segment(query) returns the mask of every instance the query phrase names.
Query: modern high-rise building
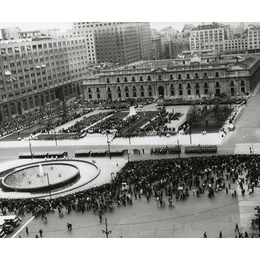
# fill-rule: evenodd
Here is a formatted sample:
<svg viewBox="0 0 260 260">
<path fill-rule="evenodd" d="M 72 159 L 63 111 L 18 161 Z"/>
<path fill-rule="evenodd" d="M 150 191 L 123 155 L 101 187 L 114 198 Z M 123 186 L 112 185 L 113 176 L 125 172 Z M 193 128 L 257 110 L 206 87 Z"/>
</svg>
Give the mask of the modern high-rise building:
<svg viewBox="0 0 260 260">
<path fill-rule="evenodd" d="M 257 27 L 254 27 L 248 30 L 248 36 L 247 34 L 248 40 L 248 49 L 260 49 L 260 26 L 255 26 Z"/>
<path fill-rule="evenodd" d="M 149 23 L 140 23 L 112 22 L 102 23 L 96 22 L 82 22 L 78 23 L 73 23 L 73 32 L 74 36 L 80 36 L 86 37 L 89 49 L 95 60 L 97 63 L 108 62 L 126 64 L 144 59 L 148 59 L 151 57 L 152 53 L 151 36 Z"/>
<path fill-rule="evenodd" d="M 86 38 L 78 37 L 80 38 L 39 40 L 38 38 L 19 39 L 11 41 L 0 41 L 0 121 L 28 111 L 33 110 L 38 107 L 44 106 L 48 103 L 57 99 L 71 98 L 82 94 L 82 80 L 88 76 L 88 57 L 86 49 Z"/>
<path fill-rule="evenodd" d="M 224 51 L 224 42 L 226 38 L 226 33 L 222 25 L 221 25 L 217 23 L 212 23 L 214 24 L 206 25 L 201 25 L 193 29 L 190 33 L 190 50 L 203 50 L 214 49 L 218 51 L 220 53 Z"/>
<path fill-rule="evenodd" d="M 17 39 L 19 38 L 19 34 L 20 30 L 18 27 L 8 27 L 10 28 L 5 28 L 1 29 L 2 35 L 2 40 L 10 40 Z"/>
</svg>

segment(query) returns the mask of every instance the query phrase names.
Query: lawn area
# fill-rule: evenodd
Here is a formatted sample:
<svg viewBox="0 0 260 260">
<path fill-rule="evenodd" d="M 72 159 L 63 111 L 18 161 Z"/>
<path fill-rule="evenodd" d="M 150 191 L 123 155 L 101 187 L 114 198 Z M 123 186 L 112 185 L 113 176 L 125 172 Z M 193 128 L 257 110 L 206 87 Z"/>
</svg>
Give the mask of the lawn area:
<svg viewBox="0 0 260 260">
<path fill-rule="evenodd" d="M 137 113 L 140 117 L 138 121 L 133 123 L 132 125 L 131 123 L 128 130 L 128 127 L 122 131 L 123 136 L 124 135 L 129 133 L 130 134 L 134 132 L 137 128 L 139 128 L 145 124 L 150 120 L 156 116 L 157 116 L 159 112 L 157 111 L 143 111 L 141 112 L 137 112 Z M 113 115 L 113 117 L 120 118 L 125 118 L 128 114 L 128 112 L 118 112 Z"/>
<path fill-rule="evenodd" d="M 211 111 L 208 110 L 205 114 L 203 114 L 200 121 L 192 126 L 192 133 L 196 133 L 194 134 L 201 133 L 202 131 L 206 131 L 208 133 L 217 133 L 221 129 L 223 125 L 226 121 L 232 112 L 234 110 L 230 109 L 224 109 L 220 112 L 219 116 L 219 120 L 217 120 L 217 116 Z"/>
</svg>

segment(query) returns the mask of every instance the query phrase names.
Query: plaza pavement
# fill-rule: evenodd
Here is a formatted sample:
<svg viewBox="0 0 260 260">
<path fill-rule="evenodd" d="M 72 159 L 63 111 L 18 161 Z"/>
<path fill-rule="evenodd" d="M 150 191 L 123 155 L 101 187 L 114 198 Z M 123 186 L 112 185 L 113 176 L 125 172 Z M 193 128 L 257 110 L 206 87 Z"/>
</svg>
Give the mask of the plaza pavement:
<svg viewBox="0 0 260 260">
<path fill-rule="evenodd" d="M 202 237 L 204 232 L 207 231 L 208 237 L 218 237 L 219 230 L 223 232 L 223 237 L 233 237 L 237 234 L 234 231 L 235 223 L 239 223 L 240 231 L 247 231 L 250 235 L 255 233 L 250 228 L 251 220 L 255 215 L 254 207 L 258 204 L 260 191 L 257 187 L 253 196 L 247 194 L 243 198 L 236 184 L 234 186 L 237 190 L 238 198 L 233 198 L 230 194 L 226 195 L 224 191 L 219 192 L 213 199 L 209 199 L 206 194 L 198 198 L 192 196 L 185 202 L 176 203 L 176 207 L 173 209 L 167 206 L 164 208 L 158 208 L 154 199 L 148 203 L 145 199 L 134 201 L 134 205 L 116 209 L 114 213 L 105 213 L 108 220 L 108 229 L 112 230 L 112 237 Z M 257 154 L 260 150 L 260 143 L 254 142 L 258 140 L 259 124 L 256 111 L 260 103 L 259 85 L 257 89 L 249 100 L 247 106 L 236 122 L 236 130 L 227 134 L 224 138 L 219 134 L 211 134 L 203 135 L 197 134 L 192 134 L 192 144 L 216 144 L 220 145 L 218 149 L 228 153 L 249 153 L 249 146 Z M 98 223 L 98 216 L 91 212 L 79 213 L 74 212 L 69 215 L 67 213 L 64 218 L 59 218 L 57 213 L 48 215 L 48 223 L 45 223 L 39 219 L 32 220 L 29 225 L 31 232 L 29 237 L 34 237 L 41 226 L 44 231 L 44 237 L 105 237 L 101 230 L 105 228 L 103 223 Z M 131 149 L 136 146 L 140 147 L 145 146 L 145 154 L 138 157 L 131 155 L 131 159 L 142 158 L 164 158 L 160 156 L 149 156 L 149 148 L 153 145 L 174 145 L 178 142 L 182 145 L 190 145 L 190 135 L 178 135 L 168 138 L 166 137 L 146 138 L 131 138 L 129 143 L 129 139 L 115 139 L 111 144 L 111 149 L 114 147 L 127 147 Z M 54 142 L 50 142 L 32 141 L 32 146 L 41 149 L 61 149 L 70 146 L 92 148 L 96 146 L 105 148 L 107 139 L 105 135 L 104 137 L 89 135 L 81 141 L 58 141 L 58 147 L 55 147 Z M 28 141 L 23 141 L 19 142 L 0 142 L 0 150 L 14 149 L 28 149 Z M 73 223 L 73 231 L 68 232 L 66 228 L 67 221 Z M 25 231 L 21 229 L 20 236 L 26 237 Z M 23 222 L 30 218 L 28 214 Z"/>
</svg>

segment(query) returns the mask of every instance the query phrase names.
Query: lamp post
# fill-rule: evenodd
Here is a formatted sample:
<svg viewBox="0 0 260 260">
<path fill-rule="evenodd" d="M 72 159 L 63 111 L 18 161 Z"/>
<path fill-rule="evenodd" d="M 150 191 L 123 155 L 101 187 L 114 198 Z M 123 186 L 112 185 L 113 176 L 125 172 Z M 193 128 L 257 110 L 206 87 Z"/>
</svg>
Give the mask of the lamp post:
<svg viewBox="0 0 260 260">
<path fill-rule="evenodd" d="M 179 141 L 179 139 L 177 139 L 177 143 L 178 149 L 180 148 Z M 180 152 L 178 150 L 178 158 L 180 158 Z"/>
<path fill-rule="evenodd" d="M 46 175 L 47 177 L 48 185 L 49 189 L 50 199 L 52 199 L 51 194 L 51 190 L 49 178 L 48 172 Z"/>
<path fill-rule="evenodd" d="M 31 159 L 33 159 L 33 155 L 31 146 L 30 137 L 29 135 L 28 139 L 29 143 L 29 149 L 31 157 Z"/>
<path fill-rule="evenodd" d="M 57 140 L 56 136 L 55 125 L 54 126 L 54 137 L 56 145 L 57 147 Z"/>
<path fill-rule="evenodd" d="M 112 231 L 108 231 L 107 226 L 107 218 L 105 218 L 105 222 L 106 230 L 101 230 L 103 231 L 101 232 L 106 234 L 106 238 L 108 238 L 108 235 L 112 233 Z"/>
<path fill-rule="evenodd" d="M 110 146 L 110 141 L 108 136 L 109 132 L 108 130 L 106 131 L 107 139 L 108 148 L 109 156 L 110 160 L 111 159 Z"/>
<path fill-rule="evenodd" d="M 128 162 L 130 161 L 130 156 L 131 152 L 128 152 L 128 150 L 127 150 Z"/>
<path fill-rule="evenodd" d="M 130 131 L 129 127 L 130 129 L 130 119 L 127 120 L 129 120 L 128 125 L 128 135 L 129 141 L 129 145 L 131 145 L 130 133 L 129 129 Z"/>
</svg>

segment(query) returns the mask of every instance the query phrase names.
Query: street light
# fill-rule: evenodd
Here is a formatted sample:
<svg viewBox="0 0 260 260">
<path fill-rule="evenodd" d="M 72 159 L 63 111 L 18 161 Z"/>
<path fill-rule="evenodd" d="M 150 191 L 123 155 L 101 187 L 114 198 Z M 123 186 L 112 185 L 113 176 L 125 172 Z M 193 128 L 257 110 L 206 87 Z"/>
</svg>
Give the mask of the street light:
<svg viewBox="0 0 260 260">
<path fill-rule="evenodd" d="M 110 144 L 110 141 L 108 136 L 109 132 L 109 130 L 106 130 L 107 140 L 108 147 L 109 157 L 111 160 Z"/>
<path fill-rule="evenodd" d="M 32 136 L 29 136 L 28 139 L 29 143 L 29 147 L 31 158 L 32 159 L 33 159 L 33 155 L 31 146 L 30 137 Z"/>
<path fill-rule="evenodd" d="M 101 230 L 103 231 L 101 232 L 106 234 L 106 238 L 108 238 L 108 235 L 112 233 L 112 231 L 108 231 L 107 226 L 107 218 L 105 218 L 105 222 L 106 230 Z"/>
<path fill-rule="evenodd" d="M 177 139 L 177 143 L 178 149 L 180 148 L 179 141 L 179 139 Z M 178 158 L 180 158 L 180 152 L 178 150 Z"/>
<path fill-rule="evenodd" d="M 54 126 L 54 137 L 56 145 L 57 147 L 57 140 L 56 136 L 55 125 Z"/>
<path fill-rule="evenodd" d="M 130 126 L 130 119 L 127 120 L 129 120 L 128 125 L 128 135 L 129 141 L 129 145 L 131 145 L 130 132 L 129 133 L 130 128 L 129 130 Z"/>
<path fill-rule="evenodd" d="M 50 199 L 52 199 L 51 194 L 51 189 L 50 184 L 49 177 L 48 173 L 46 173 L 48 184 L 50 196 Z"/>
</svg>

